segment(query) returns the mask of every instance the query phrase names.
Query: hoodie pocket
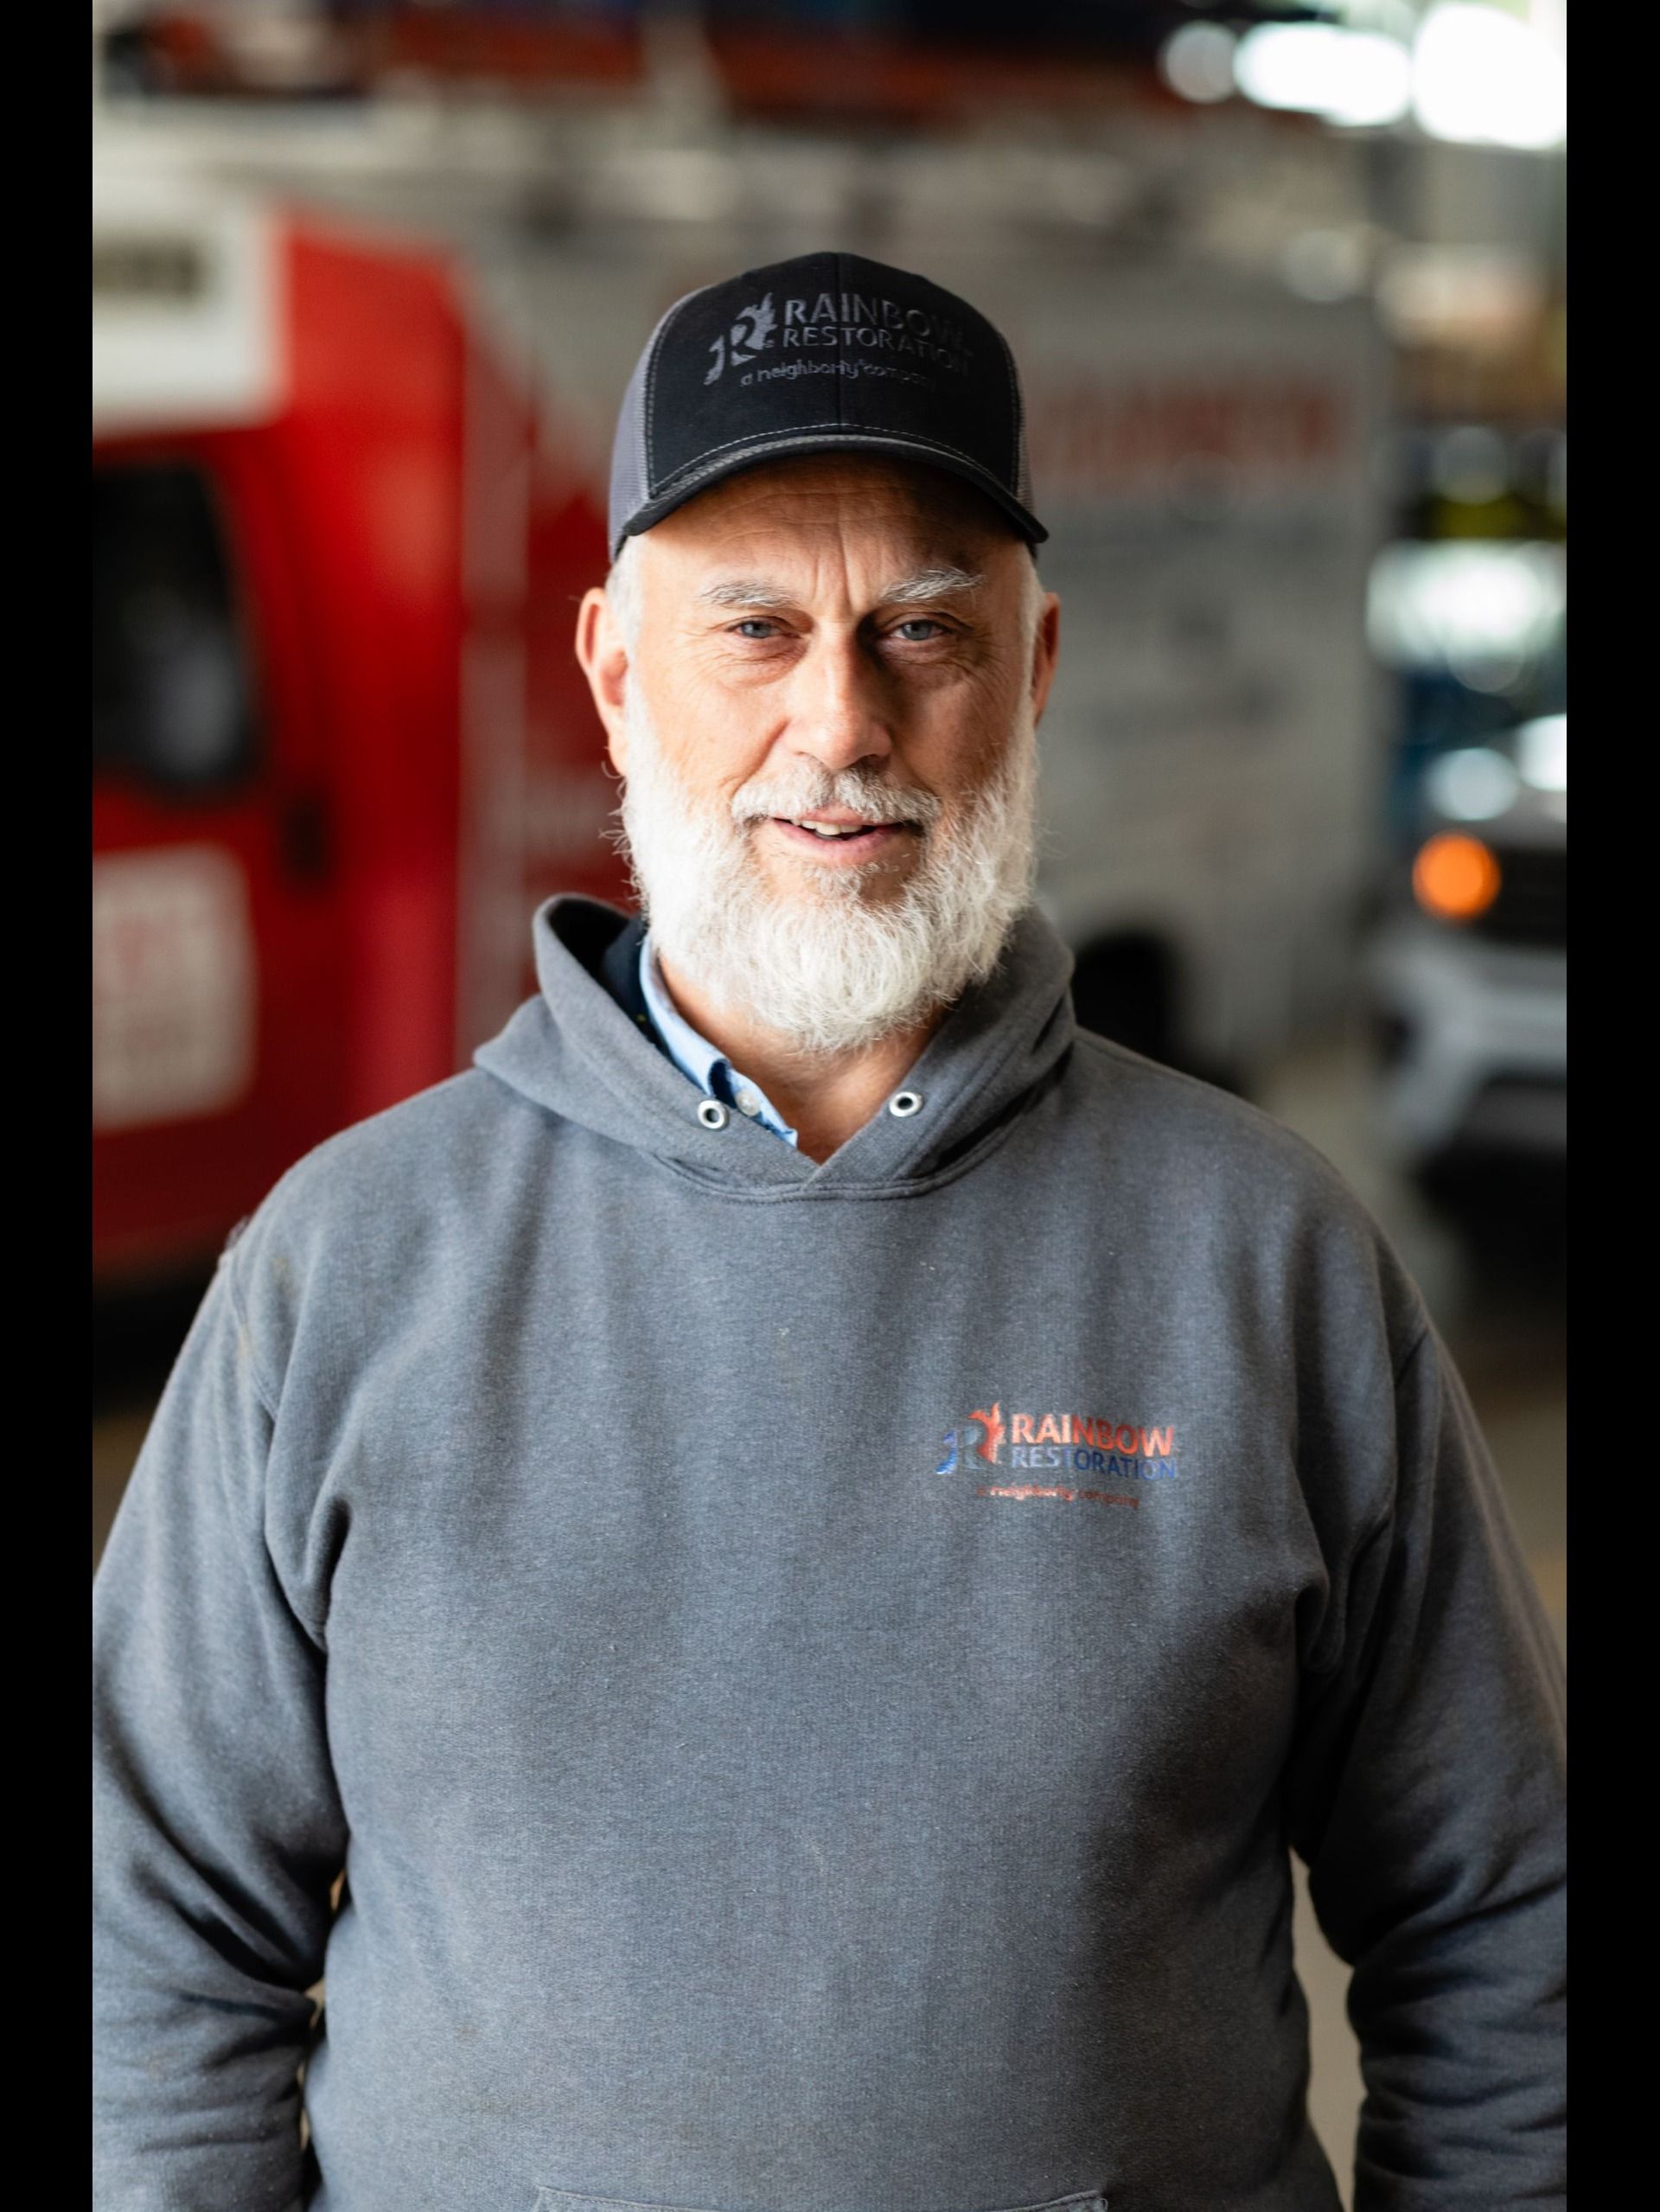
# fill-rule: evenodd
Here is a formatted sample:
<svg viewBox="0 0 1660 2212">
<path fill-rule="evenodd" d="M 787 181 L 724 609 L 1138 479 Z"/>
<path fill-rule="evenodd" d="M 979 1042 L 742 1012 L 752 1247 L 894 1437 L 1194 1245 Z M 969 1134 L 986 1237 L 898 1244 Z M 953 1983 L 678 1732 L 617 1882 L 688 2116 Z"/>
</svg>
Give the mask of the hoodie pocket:
<svg viewBox="0 0 1660 2212">
<path fill-rule="evenodd" d="M 646 2203 L 562 2190 L 539 2183 L 536 2196 L 527 2212 L 717 2212 L 717 2208 L 672 2206 L 660 2202 Z M 1086 2190 L 1039 2204 L 990 2208 L 978 2205 L 953 2208 L 953 2212 L 1109 2212 L 1108 2199 L 1097 2190 Z"/>
</svg>

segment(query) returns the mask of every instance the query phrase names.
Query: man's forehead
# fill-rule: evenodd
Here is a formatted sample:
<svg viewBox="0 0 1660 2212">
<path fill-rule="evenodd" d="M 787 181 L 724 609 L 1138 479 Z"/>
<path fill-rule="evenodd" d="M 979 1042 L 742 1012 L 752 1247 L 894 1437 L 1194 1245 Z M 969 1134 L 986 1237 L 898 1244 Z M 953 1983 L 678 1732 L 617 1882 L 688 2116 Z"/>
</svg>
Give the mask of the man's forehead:
<svg viewBox="0 0 1660 2212">
<path fill-rule="evenodd" d="M 871 596 L 883 604 L 929 603 L 974 592 L 986 581 L 984 574 L 956 565 L 937 563 L 893 573 L 880 571 Z M 776 575 L 745 575 L 713 572 L 695 589 L 696 601 L 715 608 L 784 607 L 794 603 L 795 595 L 786 580 Z"/>
<path fill-rule="evenodd" d="M 1024 553 L 1023 543 L 982 495 L 938 470 L 859 457 L 813 457 L 767 464 L 729 480 L 682 508 L 646 534 L 643 544 L 663 555 L 679 585 L 730 604 L 736 587 L 750 585 L 778 590 L 831 562 L 839 570 L 851 562 L 869 586 L 908 586 L 932 575 L 939 590 L 973 588 L 999 554 Z"/>
</svg>

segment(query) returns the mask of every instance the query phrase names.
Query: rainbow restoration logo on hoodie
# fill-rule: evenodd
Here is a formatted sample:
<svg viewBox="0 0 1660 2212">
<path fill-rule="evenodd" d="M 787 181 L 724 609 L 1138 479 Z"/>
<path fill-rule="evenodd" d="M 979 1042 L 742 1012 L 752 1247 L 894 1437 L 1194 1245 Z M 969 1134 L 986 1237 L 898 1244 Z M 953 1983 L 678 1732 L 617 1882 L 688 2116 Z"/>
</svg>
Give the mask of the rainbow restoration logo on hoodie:
<svg viewBox="0 0 1660 2212">
<path fill-rule="evenodd" d="M 1174 1427 L 1125 1422 L 1111 1417 L 1068 1412 L 1012 1413 L 1006 1420 L 1000 1398 L 987 1410 L 977 1408 L 946 1434 L 936 1474 L 978 1471 L 965 1463 L 970 1453 L 981 1462 L 1012 1472 L 1070 1474 L 1121 1480 L 1175 1478 L 1178 1473 Z M 981 1483 L 977 1495 L 1025 1498 L 1040 1496 L 1135 1505 L 1139 1499 L 1056 1484 Z"/>
</svg>

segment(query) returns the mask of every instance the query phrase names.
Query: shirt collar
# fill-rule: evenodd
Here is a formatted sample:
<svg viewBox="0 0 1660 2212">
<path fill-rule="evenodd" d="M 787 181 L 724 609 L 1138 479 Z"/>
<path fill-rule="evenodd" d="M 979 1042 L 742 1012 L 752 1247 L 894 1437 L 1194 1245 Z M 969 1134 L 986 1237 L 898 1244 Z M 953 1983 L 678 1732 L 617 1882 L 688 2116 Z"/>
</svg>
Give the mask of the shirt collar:
<svg viewBox="0 0 1660 2212">
<path fill-rule="evenodd" d="M 688 1078 L 708 1095 L 741 1112 L 795 1147 L 798 1144 L 798 1132 L 788 1125 L 758 1086 L 736 1071 L 729 1059 L 685 1021 L 667 994 L 648 930 L 641 943 L 639 980 L 647 1008 L 670 1058 Z"/>
</svg>

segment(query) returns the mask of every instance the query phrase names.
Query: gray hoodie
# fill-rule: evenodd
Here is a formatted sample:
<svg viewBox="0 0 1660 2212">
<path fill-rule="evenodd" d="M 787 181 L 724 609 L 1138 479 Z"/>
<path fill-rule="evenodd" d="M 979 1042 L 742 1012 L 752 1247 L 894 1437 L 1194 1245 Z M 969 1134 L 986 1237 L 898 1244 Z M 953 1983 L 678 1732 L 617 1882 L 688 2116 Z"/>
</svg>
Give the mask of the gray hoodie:
<svg viewBox="0 0 1660 2212">
<path fill-rule="evenodd" d="M 1368 2085 L 1357 2164 L 1360 2212 L 1561 2203 L 1562 1796 L 1559 1663 L 1461 1385 L 1401 1266 L 1342 1181 L 1309 1148 L 1246 1105 L 1074 1029 L 1063 946 L 1030 914 L 991 982 L 959 1003 L 906 1081 L 920 1107 L 880 1112 L 822 1165 L 741 1118 L 701 1127 L 698 1096 L 597 980 L 619 915 L 565 898 L 536 917 L 541 988 L 463 1075 L 331 1140 L 288 1173 L 225 1257 L 166 1389 L 98 1577 L 98 2205 L 118 2212 L 983 2212 L 1060 2202 L 1089 2212 L 1331 2212 L 1335 2183 L 1306 2119 L 1307 2014 L 1292 1966 L 1290 1846 L 1306 1860 L 1321 1925 L 1348 1961 Z"/>
</svg>

